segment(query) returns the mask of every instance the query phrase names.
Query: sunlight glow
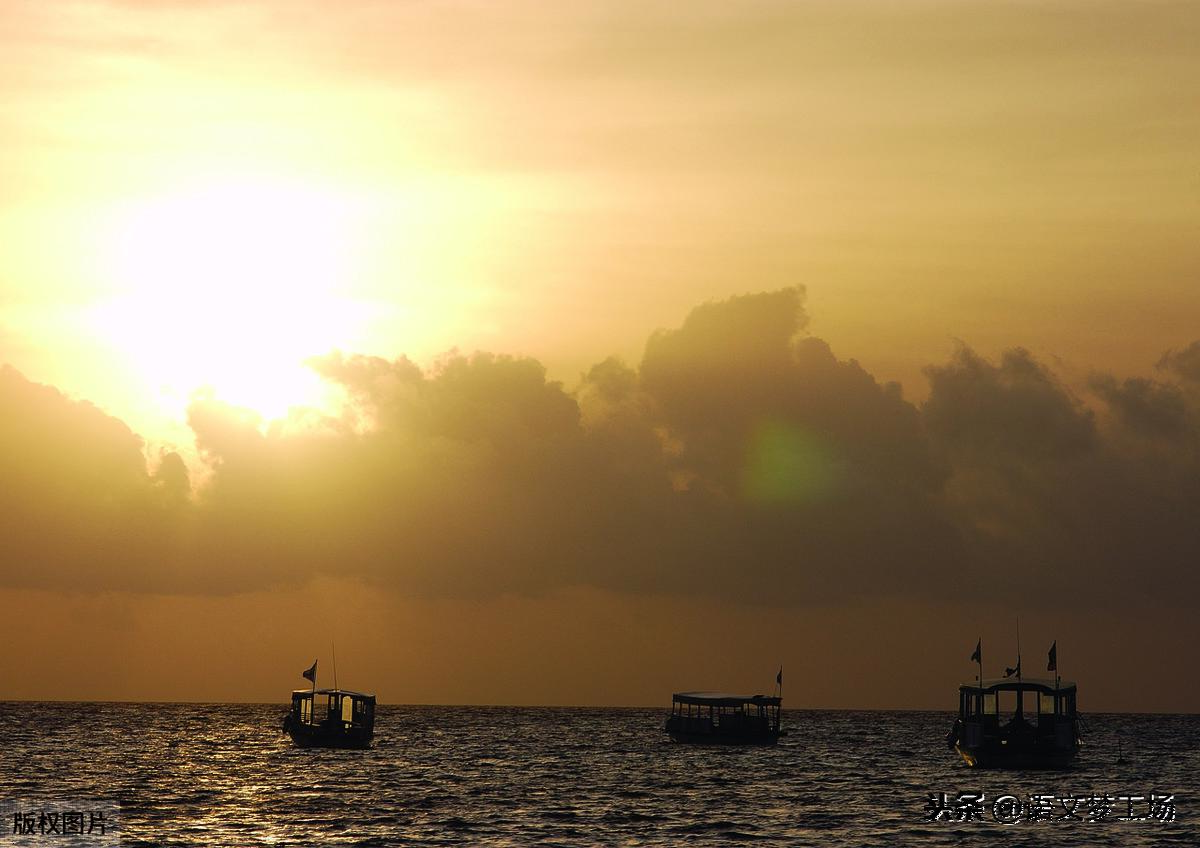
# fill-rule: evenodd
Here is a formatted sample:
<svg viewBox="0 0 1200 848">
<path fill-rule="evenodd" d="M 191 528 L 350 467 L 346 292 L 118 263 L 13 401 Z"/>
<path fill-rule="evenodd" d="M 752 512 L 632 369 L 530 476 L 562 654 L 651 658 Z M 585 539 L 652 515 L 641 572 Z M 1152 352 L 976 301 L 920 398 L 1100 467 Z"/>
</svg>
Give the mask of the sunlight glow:
<svg viewBox="0 0 1200 848">
<path fill-rule="evenodd" d="M 283 417 L 292 405 L 319 406 L 323 390 L 320 380 L 302 364 L 308 357 L 353 344 L 367 308 L 349 297 L 349 285 L 359 265 L 362 209 L 351 195 L 300 183 L 254 179 L 216 181 L 129 203 L 110 217 L 104 273 L 114 288 L 114 295 L 91 308 L 91 326 L 130 359 L 132 366 L 161 397 L 165 408 L 179 410 L 195 390 L 205 386 L 226 401 L 255 410 L 266 419 Z"/>
</svg>

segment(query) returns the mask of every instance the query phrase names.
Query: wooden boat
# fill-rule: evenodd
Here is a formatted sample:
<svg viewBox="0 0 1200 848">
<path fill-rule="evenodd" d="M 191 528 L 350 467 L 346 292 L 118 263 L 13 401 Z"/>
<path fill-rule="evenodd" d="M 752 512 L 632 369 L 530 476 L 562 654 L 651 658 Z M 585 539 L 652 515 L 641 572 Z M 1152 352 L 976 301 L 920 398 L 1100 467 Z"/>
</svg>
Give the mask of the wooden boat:
<svg viewBox="0 0 1200 848">
<path fill-rule="evenodd" d="M 1027 769 L 1042 768 L 1066 768 L 1076 756 L 1080 742 L 1079 719 L 1076 708 L 1076 684 L 1067 681 L 1009 677 L 960 684 L 959 716 L 947 737 L 947 744 L 959 753 L 967 764 L 974 767 Z"/>
<path fill-rule="evenodd" d="M 774 745 L 783 733 L 780 729 L 781 697 L 760 695 L 738 695 L 715 692 L 687 692 L 672 694 L 672 715 L 667 719 L 664 730 L 676 742 L 698 744 L 746 745 Z"/>
<path fill-rule="evenodd" d="M 372 742 L 376 700 L 374 695 L 339 689 L 317 689 L 293 690 L 291 697 L 291 708 L 284 720 L 283 729 L 299 747 L 315 747 L 367 749 Z"/>
</svg>

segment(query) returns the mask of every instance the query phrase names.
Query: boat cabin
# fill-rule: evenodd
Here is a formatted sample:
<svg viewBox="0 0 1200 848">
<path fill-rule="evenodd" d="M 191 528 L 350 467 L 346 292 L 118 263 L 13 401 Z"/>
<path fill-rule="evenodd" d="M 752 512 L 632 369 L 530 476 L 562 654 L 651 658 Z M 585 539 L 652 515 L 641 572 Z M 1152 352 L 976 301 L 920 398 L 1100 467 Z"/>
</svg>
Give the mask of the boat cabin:
<svg viewBox="0 0 1200 848">
<path fill-rule="evenodd" d="M 368 747 L 372 739 L 376 700 L 374 695 L 338 689 L 293 690 L 291 698 L 291 708 L 284 722 L 284 728 L 301 747 Z"/>
<path fill-rule="evenodd" d="M 781 698 L 776 696 L 754 695 L 739 695 L 715 692 L 673 693 L 671 714 L 664 729 L 675 741 L 714 744 L 774 744 L 780 735 Z"/>
<path fill-rule="evenodd" d="M 994 765 L 1018 767 L 1062 766 L 1075 756 L 1078 743 L 1076 684 L 1066 681 L 1008 677 L 961 684 L 959 688 L 959 713 L 950 742 L 970 765 Z"/>
</svg>

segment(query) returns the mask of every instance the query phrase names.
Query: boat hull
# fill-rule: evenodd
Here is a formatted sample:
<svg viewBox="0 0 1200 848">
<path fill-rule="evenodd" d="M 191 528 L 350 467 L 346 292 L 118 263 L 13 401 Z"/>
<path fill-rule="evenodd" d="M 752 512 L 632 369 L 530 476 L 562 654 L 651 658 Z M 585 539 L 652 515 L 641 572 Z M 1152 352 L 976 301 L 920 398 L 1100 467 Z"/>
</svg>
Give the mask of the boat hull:
<svg viewBox="0 0 1200 848">
<path fill-rule="evenodd" d="M 1046 746 L 990 745 L 979 747 L 969 747 L 958 741 L 953 747 L 970 767 L 994 769 L 1035 769 L 1058 770 L 1070 768 L 1077 754 L 1077 748 L 1055 748 Z"/>
<path fill-rule="evenodd" d="M 777 728 L 773 728 L 765 722 L 749 726 L 742 723 L 724 726 L 702 719 L 687 719 L 674 716 L 667 720 L 664 729 L 674 742 L 701 745 L 754 745 L 763 746 L 776 744 L 779 738 L 784 732 Z"/>
<path fill-rule="evenodd" d="M 688 744 L 730 746 L 766 746 L 775 745 L 779 738 L 780 733 L 770 733 L 763 735 L 751 735 L 708 733 L 693 733 L 682 731 L 667 731 L 674 742 Z"/>
<path fill-rule="evenodd" d="M 289 722 L 286 731 L 298 747 L 307 748 L 364 749 L 371 747 L 374 731 L 358 727 L 344 728 L 340 726 L 320 725 L 309 725 Z"/>
</svg>

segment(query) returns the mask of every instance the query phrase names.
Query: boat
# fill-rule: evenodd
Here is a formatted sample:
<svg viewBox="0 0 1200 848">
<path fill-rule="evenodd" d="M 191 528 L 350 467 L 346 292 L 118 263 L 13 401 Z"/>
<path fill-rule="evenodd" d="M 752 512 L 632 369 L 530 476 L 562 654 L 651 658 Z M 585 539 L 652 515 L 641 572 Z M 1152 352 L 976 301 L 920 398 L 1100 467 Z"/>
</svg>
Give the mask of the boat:
<svg viewBox="0 0 1200 848">
<path fill-rule="evenodd" d="M 663 729 L 675 742 L 698 744 L 739 745 L 774 745 L 785 732 L 780 729 L 781 696 L 751 695 L 740 695 L 717 692 L 685 692 L 672 694 L 672 711 Z"/>
<path fill-rule="evenodd" d="M 313 747 L 363 749 L 370 747 L 372 741 L 376 699 L 374 695 L 340 689 L 315 689 L 293 690 L 291 697 L 291 708 L 284 720 L 283 730 L 290 735 L 296 745 L 305 748 Z"/>
<path fill-rule="evenodd" d="M 370 747 L 373 737 L 376 700 L 375 695 L 336 688 L 336 664 L 335 669 L 335 689 L 316 689 L 317 662 L 315 661 L 301 676 L 313 682 L 310 689 L 294 690 L 291 694 L 290 711 L 284 716 L 282 731 L 290 735 L 296 745 L 303 748 L 318 747 L 329 748 L 362 749 Z"/>
<path fill-rule="evenodd" d="M 975 681 L 962 683 L 959 688 L 959 715 L 946 737 L 947 745 L 958 753 L 969 766 L 987 768 L 1033 769 L 1038 768 L 1057 769 L 1068 768 L 1079 749 L 1081 720 L 1076 707 L 1076 683 L 1060 680 L 1056 640 L 1048 650 L 1046 670 L 1056 673 L 1053 679 L 1023 678 L 1018 620 L 1016 666 L 1006 669 L 1003 678 L 987 679 L 983 677 L 982 638 L 969 659 L 978 664 L 979 674 Z"/>
<path fill-rule="evenodd" d="M 1079 719 L 1076 709 L 1076 684 L 1068 681 L 1007 677 L 960 684 L 959 691 L 959 715 L 946 741 L 969 766 L 987 768 L 1033 769 L 1037 768 L 1058 769 L 1067 768 L 1076 756 L 1080 744 Z"/>
</svg>

